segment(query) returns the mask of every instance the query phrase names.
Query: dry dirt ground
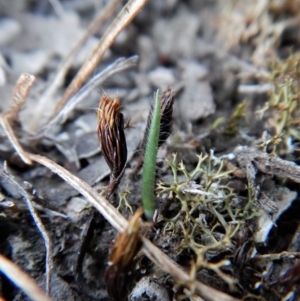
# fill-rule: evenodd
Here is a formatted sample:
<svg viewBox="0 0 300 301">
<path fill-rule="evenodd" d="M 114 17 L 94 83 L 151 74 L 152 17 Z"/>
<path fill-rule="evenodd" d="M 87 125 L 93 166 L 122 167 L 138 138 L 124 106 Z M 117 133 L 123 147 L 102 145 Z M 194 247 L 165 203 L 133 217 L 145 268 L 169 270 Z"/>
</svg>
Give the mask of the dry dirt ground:
<svg viewBox="0 0 300 301">
<path fill-rule="evenodd" d="M 0 0 L 0 7 L 0 224 L 0 253 L 30 275 L 44 291 L 48 283 L 52 300 L 223 300 L 300 300 L 300 211 L 298 191 L 300 187 L 299 148 L 300 5 L 299 0 L 263 0 L 255 1 L 149 0 L 129 25 L 124 28 L 99 62 L 93 65 L 91 74 L 84 82 L 84 87 L 61 106 L 56 106 L 76 74 L 125 3 L 120 1 L 66 0 L 57 1 L 35 0 Z M 126 170 L 119 186 L 109 201 L 128 219 L 141 205 L 141 171 L 137 171 L 133 180 L 131 174 L 137 162 L 149 110 L 156 90 L 164 91 L 169 87 L 176 91 L 173 112 L 173 129 L 169 139 L 158 149 L 155 194 L 159 218 L 153 224 L 144 224 L 140 232 L 195 279 L 225 293 L 228 298 L 206 297 L 193 288 L 193 284 L 173 277 L 162 266 L 158 267 L 141 252 L 137 252 L 131 266 L 105 278 L 111 248 L 118 233 L 107 220 L 94 210 L 86 197 L 47 167 L 34 161 L 30 166 L 10 138 L 8 122 L 21 148 L 29 153 L 45 156 L 88 184 L 101 194 L 108 183 L 110 171 L 102 154 L 97 134 L 97 108 L 101 97 L 106 94 L 120 99 L 125 121 L 130 120 L 129 127 L 125 129 L 128 153 Z M 0 295 L 6 300 L 30 300 L 3 272 L 0 276 Z M 107 20 L 88 35 L 85 42 L 79 42 L 89 27 L 110 2 L 112 7 L 104 16 Z M 94 234 L 82 257 L 78 258 L 93 213 L 95 225 Z M 29 208 L 31 203 L 51 242 L 47 254 L 43 237 Z M 32 80 L 29 75 L 13 90 L 22 73 L 34 75 L 36 79 L 29 89 L 25 82 Z M 77 44 L 80 51 L 73 57 L 69 54 Z M 26 96 L 25 102 L 20 106 L 20 95 Z"/>
</svg>

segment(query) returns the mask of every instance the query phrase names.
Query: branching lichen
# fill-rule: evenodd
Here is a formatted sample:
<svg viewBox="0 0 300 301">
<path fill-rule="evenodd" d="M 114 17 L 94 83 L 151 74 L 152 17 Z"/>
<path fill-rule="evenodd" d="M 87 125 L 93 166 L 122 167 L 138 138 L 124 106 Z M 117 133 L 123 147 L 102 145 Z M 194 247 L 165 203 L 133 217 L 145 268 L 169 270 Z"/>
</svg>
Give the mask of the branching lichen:
<svg viewBox="0 0 300 301">
<path fill-rule="evenodd" d="M 264 137 L 263 142 L 260 146 L 266 151 L 268 145 L 273 145 L 273 154 L 280 154 L 290 152 L 294 149 L 293 143 L 300 141 L 300 132 L 299 128 L 300 120 L 299 116 L 300 112 L 300 108 L 299 104 L 300 100 L 300 59 L 299 55 L 292 55 L 285 61 L 278 60 L 274 62 L 272 68 L 273 72 L 270 81 L 274 86 L 273 90 L 270 92 L 269 99 L 261 110 L 257 111 L 258 116 L 262 118 L 265 114 L 268 119 L 268 129 L 271 133 L 268 137 Z"/>
<path fill-rule="evenodd" d="M 195 265 L 197 270 L 201 268 L 207 268 L 213 270 L 224 280 L 231 286 L 236 281 L 223 272 L 221 268 L 230 264 L 229 259 L 223 259 L 213 263 L 208 259 L 220 253 L 233 250 L 236 244 L 235 239 L 236 234 L 245 224 L 258 215 L 260 211 L 254 199 L 242 200 L 235 194 L 228 184 L 230 176 L 230 172 L 223 170 L 223 161 L 214 156 L 213 151 L 208 155 L 198 155 L 198 164 L 192 171 L 188 171 L 183 162 L 177 162 L 177 156 L 173 155 L 173 161 L 167 160 L 173 174 L 173 183 L 160 182 L 157 189 L 158 195 L 167 195 L 175 201 L 179 202 L 180 209 L 173 218 L 165 219 L 164 233 L 170 231 L 182 238 L 179 248 L 180 252 L 186 249 L 192 250 L 195 255 L 195 262 L 191 265 Z M 183 174 L 185 178 L 183 182 L 179 182 L 179 173 Z M 249 184 L 249 194 L 252 195 L 252 189 Z"/>
</svg>

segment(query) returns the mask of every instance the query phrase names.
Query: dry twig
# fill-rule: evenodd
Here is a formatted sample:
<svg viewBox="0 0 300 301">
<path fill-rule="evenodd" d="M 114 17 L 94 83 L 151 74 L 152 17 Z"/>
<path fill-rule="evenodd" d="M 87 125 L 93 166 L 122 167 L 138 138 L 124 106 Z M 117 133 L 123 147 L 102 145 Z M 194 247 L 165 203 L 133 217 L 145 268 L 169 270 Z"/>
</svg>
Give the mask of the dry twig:
<svg viewBox="0 0 300 301">
<path fill-rule="evenodd" d="M 24 188 L 19 185 L 14 179 L 12 175 L 7 171 L 6 166 L 5 166 L 4 170 L 0 170 L 0 176 L 1 174 L 6 178 L 14 185 L 25 200 L 29 211 L 35 223 L 43 238 L 45 243 L 46 253 L 46 261 L 45 265 L 46 281 L 46 291 L 49 296 L 50 294 L 50 283 L 51 271 L 53 267 L 52 250 L 52 246 L 50 238 L 47 232 L 32 203 L 32 197 L 26 192 Z"/>
<path fill-rule="evenodd" d="M 18 118 L 18 114 L 24 104 L 26 98 L 35 80 L 34 76 L 27 73 L 23 73 L 20 77 L 15 85 L 13 92 L 12 105 L 10 110 L 6 111 L 6 115 L 10 115 L 10 119 L 16 119 Z"/>
<path fill-rule="evenodd" d="M 27 73 L 23 73 L 20 77 L 16 84 L 14 88 L 13 95 L 13 99 L 11 108 L 2 114 L 0 116 L 0 123 L 5 131 L 10 141 L 17 152 L 22 159 L 27 165 L 33 163 L 28 158 L 22 148 L 16 136 L 13 131 L 11 126 L 11 122 L 15 122 L 18 121 L 18 114 L 23 105 L 28 94 L 35 80 L 34 76 Z"/>
<path fill-rule="evenodd" d="M 245 146 L 243 147 L 238 147 L 235 151 L 239 164 L 243 167 L 247 166 L 249 163 L 251 164 L 260 171 L 267 174 L 274 175 L 285 178 L 288 178 L 300 184 L 300 167 L 293 162 L 281 159 L 270 155 L 254 148 Z"/>
<path fill-rule="evenodd" d="M 118 35 L 132 20 L 143 6 L 146 4 L 147 0 L 130 0 L 118 15 L 114 21 L 109 27 L 97 45 L 92 52 L 88 57 L 67 89 L 58 104 L 55 110 L 52 115 L 52 117 L 56 115 L 66 103 L 82 86 L 87 79 L 92 73 L 102 58 L 106 50 L 111 46 L 115 39 Z"/>
<path fill-rule="evenodd" d="M 42 135 L 54 125 L 58 123 L 60 120 L 64 120 L 74 107 L 92 91 L 102 83 L 109 77 L 117 73 L 128 69 L 133 67 L 137 64 L 138 56 L 133 56 L 127 59 L 123 58 L 120 58 L 106 68 L 102 71 L 98 73 L 92 78 L 74 95 L 69 99 L 56 115 L 51 118 L 45 126 L 38 132 L 36 138 Z"/>
<path fill-rule="evenodd" d="M 27 153 L 24 151 L 19 142 L 14 132 L 13 131 L 11 126 L 6 115 L 0 115 L 0 123 L 2 126 L 8 138 L 12 144 L 14 148 L 23 161 L 27 164 L 32 164 L 31 160 L 27 157 Z"/>
<path fill-rule="evenodd" d="M 32 300 L 37 301 L 53 301 L 50 297 L 45 294 L 38 286 L 32 278 L 31 278 L 16 265 L 12 262 L 0 254 L 0 271 L 6 275 L 12 282 L 26 293 Z"/>
</svg>

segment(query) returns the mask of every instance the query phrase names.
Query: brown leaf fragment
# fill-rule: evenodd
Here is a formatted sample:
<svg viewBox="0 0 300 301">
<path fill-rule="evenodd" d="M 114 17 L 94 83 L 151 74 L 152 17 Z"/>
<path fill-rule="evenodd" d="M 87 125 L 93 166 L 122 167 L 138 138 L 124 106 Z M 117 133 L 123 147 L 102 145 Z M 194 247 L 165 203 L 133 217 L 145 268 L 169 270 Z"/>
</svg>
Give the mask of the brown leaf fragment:
<svg viewBox="0 0 300 301">
<path fill-rule="evenodd" d="M 109 260 L 110 265 L 106 272 L 105 279 L 107 286 L 107 290 L 110 297 L 114 300 L 123 300 L 127 297 L 126 291 L 128 284 L 131 281 L 130 276 L 132 277 L 133 260 L 139 251 L 142 245 L 142 243 L 139 237 L 139 231 L 140 227 L 139 220 L 142 214 L 142 209 L 138 209 L 137 211 L 131 219 L 126 230 L 118 235 L 117 239 L 112 248 Z"/>
<path fill-rule="evenodd" d="M 126 140 L 124 132 L 124 121 L 123 114 L 119 112 L 121 107 L 120 100 L 117 98 L 111 99 L 108 95 L 104 95 L 100 101 L 98 112 L 98 137 L 101 144 L 102 152 L 105 159 L 111 171 L 110 182 L 105 194 L 105 195 L 108 200 L 117 187 L 123 175 L 127 160 L 127 149 Z"/>
</svg>

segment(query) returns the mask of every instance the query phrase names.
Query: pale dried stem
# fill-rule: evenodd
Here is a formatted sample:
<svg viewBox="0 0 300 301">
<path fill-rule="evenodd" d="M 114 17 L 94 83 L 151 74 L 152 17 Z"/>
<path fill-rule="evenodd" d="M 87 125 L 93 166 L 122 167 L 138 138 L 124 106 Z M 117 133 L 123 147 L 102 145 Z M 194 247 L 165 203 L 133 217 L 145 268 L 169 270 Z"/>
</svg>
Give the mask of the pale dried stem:
<svg viewBox="0 0 300 301">
<path fill-rule="evenodd" d="M 18 114 L 21 109 L 30 90 L 35 80 L 35 77 L 27 73 L 23 73 L 20 77 L 15 86 L 13 91 L 12 104 L 10 108 L 5 112 L 0 115 L 0 123 L 6 133 L 8 138 L 19 155 L 23 161 L 27 164 L 32 164 L 31 160 L 26 156 L 26 152 L 24 152 L 11 126 L 11 122 L 14 122 L 18 120 Z"/>
<path fill-rule="evenodd" d="M 104 9 L 99 12 L 95 19 L 89 26 L 84 34 L 60 65 L 58 68 L 57 72 L 51 80 L 51 82 L 41 96 L 39 100 L 39 108 L 40 108 L 33 118 L 37 118 L 32 123 L 34 133 L 36 130 L 36 128 L 43 109 L 45 108 L 47 103 L 52 97 L 60 86 L 73 61 L 74 57 L 77 55 L 81 48 L 86 42 L 90 36 L 94 34 L 103 24 L 116 10 L 118 6 L 123 1 L 119 0 L 111 0 Z"/>
<path fill-rule="evenodd" d="M 102 58 L 105 52 L 112 44 L 118 35 L 132 20 L 143 6 L 146 4 L 147 0 L 130 0 L 118 15 L 116 18 L 106 31 L 101 39 L 88 57 L 67 89 L 58 104 L 52 116 L 55 116 L 61 109 L 65 104 L 68 100 L 71 97 L 79 90 L 87 79 L 92 73 Z"/>
<path fill-rule="evenodd" d="M 32 300 L 37 301 L 53 301 L 52 299 L 43 292 L 41 288 L 39 288 L 35 281 L 31 278 L 16 265 L 12 262 L 0 254 L 0 271 L 8 278 L 17 286 L 27 294 Z"/>
<path fill-rule="evenodd" d="M 32 198 L 14 179 L 12 175 L 11 176 L 5 168 L 2 172 L 3 176 L 5 177 L 14 185 L 25 200 L 29 211 L 34 221 L 44 240 L 46 251 L 46 261 L 45 265 L 46 283 L 46 291 L 49 296 L 50 294 L 50 289 L 51 271 L 53 267 L 52 250 L 52 244 L 49 236 L 47 232 L 32 203 Z"/>
<path fill-rule="evenodd" d="M 126 228 L 128 223 L 126 219 L 103 197 L 99 195 L 99 193 L 91 187 L 85 182 L 78 178 L 62 167 L 49 159 L 43 156 L 32 154 L 27 153 L 28 157 L 32 160 L 41 164 L 45 166 L 55 173 L 63 179 L 72 186 L 81 194 L 107 219 L 110 224 L 120 232 L 124 231 Z"/>
<path fill-rule="evenodd" d="M 32 163 L 32 161 L 28 158 L 27 154 L 23 149 L 20 144 L 14 132 L 13 131 L 11 126 L 8 120 L 9 118 L 3 114 L 1 115 L 0 116 L 0 123 L 2 126 L 5 132 L 13 147 L 21 158 L 25 163 L 31 165 Z"/>
<path fill-rule="evenodd" d="M 53 126 L 66 118 L 66 117 L 76 105 L 86 97 L 90 92 L 98 87 L 104 81 L 111 76 L 115 74 L 136 66 L 138 60 L 138 56 L 133 56 L 129 58 L 120 58 L 90 79 L 76 94 L 72 96 L 56 115 L 51 118 L 46 125 L 39 130 L 36 134 L 36 138 L 42 136 L 46 132 Z"/>
<path fill-rule="evenodd" d="M 24 103 L 26 98 L 29 93 L 32 86 L 34 84 L 35 78 L 34 76 L 27 73 L 23 73 L 19 78 L 14 87 L 12 101 L 12 105 L 8 111 L 4 114 L 9 115 L 10 120 L 11 119 L 16 119 L 18 118 L 18 114 L 22 107 Z"/>
<path fill-rule="evenodd" d="M 213 288 L 206 285 L 196 280 L 185 272 L 174 262 L 165 254 L 159 249 L 155 246 L 145 237 L 141 237 L 143 243 L 143 247 L 142 249 L 145 255 L 155 263 L 159 267 L 164 271 L 173 276 L 175 280 L 183 284 L 188 287 L 194 287 L 194 292 L 206 301 L 237 301 L 239 300 Z"/>
</svg>

